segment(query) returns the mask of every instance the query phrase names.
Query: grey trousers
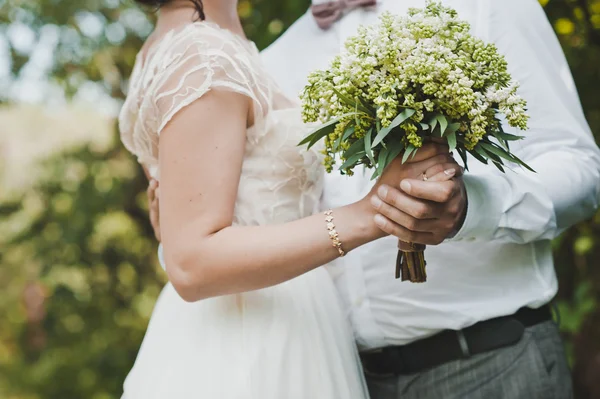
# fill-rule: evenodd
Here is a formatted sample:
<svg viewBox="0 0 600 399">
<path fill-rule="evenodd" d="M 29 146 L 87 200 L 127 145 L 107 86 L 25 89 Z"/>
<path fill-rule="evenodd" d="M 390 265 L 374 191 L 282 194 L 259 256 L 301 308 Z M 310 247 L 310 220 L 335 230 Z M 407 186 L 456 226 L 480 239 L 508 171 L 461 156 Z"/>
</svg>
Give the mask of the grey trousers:
<svg viewBox="0 0 600 399">
<path fill-rule="evenodd" d="M 523 338 L 516 345 L 477 355 L 470 358 L 456 361 L 413 375 L 394 377 L 385 377 L 366 374 L 371 399 L 569 399 L 573 397 L 570 373 L 566 359 L 563 344 L 556 326 L 551 320 L 526 329 Z"/>
</svg>

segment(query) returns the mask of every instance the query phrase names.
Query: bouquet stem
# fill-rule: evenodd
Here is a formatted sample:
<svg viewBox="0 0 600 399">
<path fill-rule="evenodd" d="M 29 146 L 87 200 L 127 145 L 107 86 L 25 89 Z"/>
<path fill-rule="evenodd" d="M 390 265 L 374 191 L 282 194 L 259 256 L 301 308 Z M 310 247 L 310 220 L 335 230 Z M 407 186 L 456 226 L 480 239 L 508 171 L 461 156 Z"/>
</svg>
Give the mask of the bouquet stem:
<svg viewBox="0 0 600 399">
<path fill-rule="evenodd" d="M 424 257 L 424 251 L 426 246 L 421 244 L 409 243 L 399 240 L 398 245 L 398 255 L 396 263 L 396 278 L 402 278 L 402 281 L 409 281 L 415 283 L 420 283 L 425 282 L 427 277 L 425 268 L 426 264 Z"/>
</svg>

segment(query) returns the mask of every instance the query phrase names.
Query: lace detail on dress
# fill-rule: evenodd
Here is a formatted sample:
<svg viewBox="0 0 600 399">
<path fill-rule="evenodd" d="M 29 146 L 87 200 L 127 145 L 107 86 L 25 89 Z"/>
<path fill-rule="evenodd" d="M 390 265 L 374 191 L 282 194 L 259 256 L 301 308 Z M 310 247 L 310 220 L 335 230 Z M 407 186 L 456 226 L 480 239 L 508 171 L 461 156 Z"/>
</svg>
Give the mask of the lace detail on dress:
<svg viewBox="0 0 600 399">
<path fill-rule="evenodd" d="M 246 96 L 252 100 L 255 127 L 259 127 L 272 106 L 273 87 L 269 79 L 264 80 L 264 74 L 258 60 L 256 48 L 249 42 L 213 24 L 205 22 L 198 22 L 170 32 L 158 42 L 148 55 L 145 65 L 141 65 L 142 60 L 138 59 L 131 76 L 130 89 L 119 119 L 122 140 L 127 148 L 138 157 L 139 161 L 152 169 L 158 165 L 158 136 L 171 119 L 185 107 L 197 100 L 209 91 L 215 89 L 232 91 Z M 248 131 L 248 139 L 258 139 L 253 134 L 264 130 L 255 128 Z"/>
<path fill-rule="evenodd" d="M 299 107 L 285 97 L 262 67 L 258 53 L 254 45 L 227 31 L 207 22 L 198 22 L 168 34 L 152 48 L 144 65 L 138 59 L 131 77 L 131 89 L 122 111 L 120 121 L 122 139 L 126 147 L 137 156 L 140 162 L 148 166 L 153 177 L 159 178 L 158 161 L 158 140 L 161 131 L 180 110 L 198 99 L 210 90 L 227 90 L 239 93 L 251 99 L 254 113 L 254 125 L 246 130 L 247 140 L 235 207 L 233 223 L 237 225 L 262 225 L 286 222 L 310 215 L 317 210 L 322 189 L 322 156 L 317 145 L 308 150 L 297 145 L 308 132 L 308 127 L 303 124 Z"/>
</svg>

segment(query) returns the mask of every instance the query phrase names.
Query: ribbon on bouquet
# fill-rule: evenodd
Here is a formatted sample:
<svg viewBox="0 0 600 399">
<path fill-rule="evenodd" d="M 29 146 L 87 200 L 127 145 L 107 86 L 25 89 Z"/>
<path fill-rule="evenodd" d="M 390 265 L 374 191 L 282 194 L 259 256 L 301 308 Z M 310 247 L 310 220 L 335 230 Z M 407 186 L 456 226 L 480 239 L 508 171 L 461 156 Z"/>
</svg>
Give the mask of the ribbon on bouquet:
<svg viewBox="0 0 600 399">
<path fill-rule="evenodd" d="M 367 7 L 376 5 L 377 0 L 336 0 L 312 5 L 311 7 L 311 11 L 319 27 L 325 30 L 330 28 L 341 16 L 344 10 L 361 7 Z"/>
</svg>

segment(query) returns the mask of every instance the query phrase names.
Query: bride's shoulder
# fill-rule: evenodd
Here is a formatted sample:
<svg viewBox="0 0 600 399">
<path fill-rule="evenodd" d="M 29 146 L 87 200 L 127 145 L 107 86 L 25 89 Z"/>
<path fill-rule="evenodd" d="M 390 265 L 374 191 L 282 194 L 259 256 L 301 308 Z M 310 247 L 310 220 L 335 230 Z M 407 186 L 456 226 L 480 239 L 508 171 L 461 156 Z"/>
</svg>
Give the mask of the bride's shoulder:
<svg viewBox="0 0 600 399">
<path fill-rule="evenodd" d="M 157 79 L 170 76 L 177 72 L 203 71 L 206 73 L 220 71 L 228 75 L 236 76 L 243 75 L 255 75 L 259 69 L 259 63 L 258 52 L 253 43 L 211 22 L 199 21 L 175 29 L 167 33 L 160 42 L 156 43 L 154 48 L 149 49 L 144 73 Z"/>
<path fill-rule="evenodd" d="M 184 53 L 195 53 L 214 56 L 225 55 L 237 55 L 235 56 L 252 55 L 254 47 L 253 43 L 214 23 L 206 21 L 199 21 L 184 26 L 173 32 L 165 47 L 166 53 L 173 56 Z"/>
</svg>

